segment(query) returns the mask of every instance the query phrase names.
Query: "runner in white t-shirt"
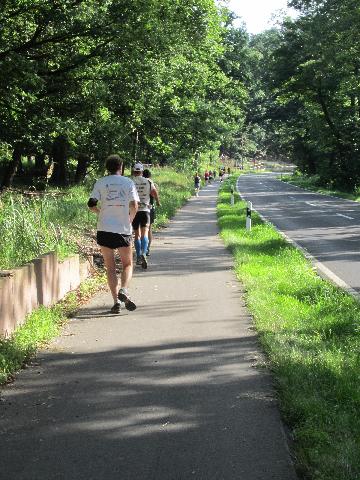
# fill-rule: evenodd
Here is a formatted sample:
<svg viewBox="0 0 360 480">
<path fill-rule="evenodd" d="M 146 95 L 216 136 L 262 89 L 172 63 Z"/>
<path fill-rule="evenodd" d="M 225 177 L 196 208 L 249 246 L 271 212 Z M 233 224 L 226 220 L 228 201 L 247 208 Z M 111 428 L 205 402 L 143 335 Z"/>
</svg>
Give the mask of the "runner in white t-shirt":
<svg viewBox="0 0 360 480">
<path fill-rule="evenodd" d="M 137 264 L 141 265 L 143 269 L 147 269 L 147 263 L 146 254 L 148 250 L 149 241 L 148 237 L 148 233 L 150 225 L 150 210 L 151 206 L 150 201 L 150 196 L 153 196 L 158 206 L 160 206 L 160 203 L 157 190 L 152 180 L 148 178 L 143 178 L 143 165 L 140 163 L 136 163 L 133 168 L 133 178 L 140 200 L 137 213 L 132 223 L 135 235 L 135 247 L 137 258 Z"/>
<path fill-rule="evenodd" d="M 106 161 L 106 168 L 110 174 L 98 180 L 95 184 L 88 203 L 90 210 L 98 214 L 97 231 L 97 242 L 101 249 L 107 273 L 108 284 L 115 303 L 111 309 L 111 313 L 121 313 L 120 301 L 124 302 L 127 309 L 131 311 L 136 309 L 135 303 L 131 301 L 127 291 L 133 273 L 132 252 L 132 223 L 137 211 L 139 199 L 134 182 L 128 178 L 121 176 L 122 162 L 118 155 L 110 155 Z M 122 262 L 121 287 L 118 292 L 118 281 L 116 273 L 115 257 L 114 252 L 117 248 Z"/>
</svg>

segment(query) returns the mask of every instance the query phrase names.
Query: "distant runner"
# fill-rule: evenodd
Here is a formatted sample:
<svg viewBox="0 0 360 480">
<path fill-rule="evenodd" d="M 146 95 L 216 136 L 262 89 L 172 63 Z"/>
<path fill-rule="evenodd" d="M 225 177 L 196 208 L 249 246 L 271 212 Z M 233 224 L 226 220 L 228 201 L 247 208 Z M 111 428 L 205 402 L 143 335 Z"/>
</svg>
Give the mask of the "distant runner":
<svg viewBox="0 0 360 480">
<path fill-rule="evenodd" d="M 148 244 L 148 248 L 146 254 L 146 256 L 150 256 L 150 250 L 152 242 L 153 235 L 152 234 L 152 226 L 154 222 L 156 214 L 155 203 L 156 201 L 157 206 L 160 206 L 159 199 L 159 194 L 157 186 L 154 183 L 154 187 L 155 187 L 158 194 L 157 203 L 155 198 L 151 193 L 150 196 L 150 223 L 148 235 L 149 242 Z M 148 169 L 144 169 L 143 173 L 143 177 L 146 178 L 151 178 L 151 171 Z"/>
<path fill-rule="evenodd" d="M 124 302 L 127 310 L 131 311 L 136 309 L 135 303 L 131 301 L 127 291 L 133 273 L 132 252 L 132 230 L 131 223 L 136 214 L 139 197 L 134 183 L 128 178 L 121 176 L 122 166 L 122 161 L 118 155 L 110 155 L 106 161 L 106 168 L 110 175 L 99 179 L 95 184 L 88 203 L 89 209 L 98 215 L 97 230 L 97 242 L 101 249 L 106 269 L 108 283 L 114 302 L 111 313 L 118 314 L 121 310 L 120 301 Z M 114 252 L 117 248 L 122 264 L 121 281 L 121 287 L 119 291 Z"/>
<path fill-rule="evenodd" d="M 207 186 L 209 179 L 209 173 L 207 169 L 204 174 L 205 185 L 206 184 Z"/>
<path fill-rule="evenodd" d="M 199 195 L 200 186 L 201 182 L 201 178 L 199 174 L 197 172 L 194 177 L 194 184 L 195 194 L 197 198 Z"/>
</svg>

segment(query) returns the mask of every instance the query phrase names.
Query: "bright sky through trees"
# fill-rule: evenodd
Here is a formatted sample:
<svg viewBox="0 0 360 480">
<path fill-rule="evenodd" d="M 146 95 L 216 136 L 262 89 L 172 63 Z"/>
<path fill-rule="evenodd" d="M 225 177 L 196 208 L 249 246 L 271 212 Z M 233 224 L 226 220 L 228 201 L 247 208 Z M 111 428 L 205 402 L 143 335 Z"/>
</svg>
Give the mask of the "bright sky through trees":
<svg viewBox="0 0 360 480">
<path fill-rule="evenodd" d="M 236 24 L 243 20 L 246 24 L 249 33 L 255 34 L 272 27 L 271 26 L 275 23 L 272 19 L 273 15 L 279 13 L 279 10 L 283 10 L 286 15 L 295 16 L 295 10 L 287 7 L 287 0 L 229 0 L 228 5 L 231 10 L 242 19 L 237 20 Z"/>
</svg>

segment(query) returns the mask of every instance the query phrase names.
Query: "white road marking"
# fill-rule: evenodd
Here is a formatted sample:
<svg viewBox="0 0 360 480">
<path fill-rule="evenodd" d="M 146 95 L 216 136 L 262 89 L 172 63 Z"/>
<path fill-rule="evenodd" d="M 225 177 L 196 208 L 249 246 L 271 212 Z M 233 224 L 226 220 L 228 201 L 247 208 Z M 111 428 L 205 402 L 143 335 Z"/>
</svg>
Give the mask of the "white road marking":
<svg viewBox="0 0 360 480">
<path fill-rule="evenodd" d="M 353 219 L 355 218 L 342 214 L 338 213 L 335 215 L 339 216 L 349 219 Z"/>
<path fill-rule="evenodd" d="M 305 203 L 311 206 L 315 207 L 319 206 L 310 202 L 306 201 Z"/>
</svg>

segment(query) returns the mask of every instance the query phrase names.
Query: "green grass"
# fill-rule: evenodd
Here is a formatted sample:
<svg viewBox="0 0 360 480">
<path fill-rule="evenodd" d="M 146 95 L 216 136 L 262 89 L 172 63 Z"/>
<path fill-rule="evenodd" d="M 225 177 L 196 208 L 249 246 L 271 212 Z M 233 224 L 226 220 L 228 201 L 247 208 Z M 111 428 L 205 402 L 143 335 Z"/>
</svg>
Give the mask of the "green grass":
<svg viewBox="0 0 360 480">
<path fill-rule="evenodd" d="M 89 214 L 86 204 L 89 194 L 88 188 L 82 187 L 73 187 L 60 191 L 48 192 L 47 194 L 35 197 L 28 197 L 20 194 L 10 193 L 3 194 L 0 199 L 0 269 L 9 269 L 23 264 L 49 251 L 56 251 L 61 259 L 71 254 L 77 252 L 76 240 L 80 238 L 84 229 L 93 226 L 93 219 Z"/>
<path fill-rule="evenodd" d="M 95 229 L 96 225 L 96 216 L 88 211 L 87 204 L 92 185 L 66 188 L 62 190 L 50 191 L 43 195 L 32 197 L 14 193 L 6 193 L 0 196 L 0 271 L 20 266 L 41 255 L 50 251 L 56 251 L 60 259 L 78 251 L 78 245 L 83 244 L 84 230 Z M 157 209 L 157 216 L 154 227 L 156 229 L 166 224 L 176 211 L 191 196 L 193 187 L 192 175 L 186 176 L 169 168 L 158 168 L 152 170 L 153 178 L 159 187 L 161 199 L 161 207 Z"/>
<path fill-rule="evenodd" d="M 283 176 L 282 180 L 293 185 L 295 185 L 304 189 L 332 196 L 334 196 L 360 202 L 360 192 L 358 188 L 355 192 L 349 192 L 332 188 L 330 185 L 327 187 L 321 184 L 320 179 L 318 175 L 314 175 L 310 176 L 301 174 L 298 172 L 292 175 Z"/>
<path fill-rule="evenodd" d="M 247 304 L 254 317 L 255 324 L 275 380 L 283 416 L 293 432 L 299 470 L 314 480 L 360 480 L 360 305 L 355 299 L 317 276 L 311 265 L 299 251 L 285 241 L 271 225 L 264 224 L 255 213 L 251 233 L 245 230 L 245 202 L 237 201 L 234 207 L 230 206 L 229 183 L 226 183 L 219 195 L 218 217 L 222 238 L 234 254 L 236 274 L 245 287 Z"/>
<path fill-rule="evenodd" d="M 0 338 L 0 385 L 12 379 L 14 375 L 36 352 L 39 348 L 45 345 L 53 338 L 59 334 L 61 327 L 66 321 L 68 317 L 74 314 L 82 303 L 86 300 L 105 283 L 105 276 L 94 276 L 84 281 L 77 290 L 68 294 L 63 301 L 52 307 L 40 307 L 28 315 L 24 324 L 17 329 L 9 339 Z"/>
</svg>

